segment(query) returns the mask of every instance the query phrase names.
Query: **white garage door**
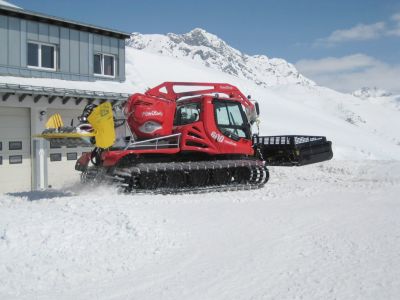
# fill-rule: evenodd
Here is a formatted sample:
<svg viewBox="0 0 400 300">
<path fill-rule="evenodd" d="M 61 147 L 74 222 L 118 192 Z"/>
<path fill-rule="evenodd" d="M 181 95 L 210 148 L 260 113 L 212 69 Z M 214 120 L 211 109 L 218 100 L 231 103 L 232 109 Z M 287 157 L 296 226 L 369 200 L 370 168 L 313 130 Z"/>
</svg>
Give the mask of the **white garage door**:
<svg viewBox="0 0 400 300">
<path fill-rule="evenodd" d="M 30 112 L 29 108 L 20 108 L 0 107 L 0 192 L 10 192 L 27 191 L 31 189 L 31 163 Z"/>
<path fill-rule="evenodd" d="M 77 159 L 84 152 L 88 152 L 93 149 L 90 147 L 56 147 L 49 142 L 48 171 L 48 185 L 53 188 L 69 187 L 80 181 L 80 172 L 75 170 L 75 164 Z M 77 117 L 81 115 L 82 109 L 77 110 L 55 109 L 50 109 L 47 111 L 48 117 L 55 113 L 59 113 L 63 120 L 65 126 L 70 126 L 72 119 L 75 127 L 78 123 Z"/>
</svg>

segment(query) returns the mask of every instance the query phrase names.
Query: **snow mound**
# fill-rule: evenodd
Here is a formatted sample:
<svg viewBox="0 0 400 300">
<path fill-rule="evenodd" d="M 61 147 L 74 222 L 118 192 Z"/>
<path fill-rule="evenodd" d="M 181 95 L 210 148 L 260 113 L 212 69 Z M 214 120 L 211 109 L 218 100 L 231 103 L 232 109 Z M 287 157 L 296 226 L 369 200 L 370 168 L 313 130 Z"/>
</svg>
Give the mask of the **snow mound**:
<svg viewBox="0 0 400 300">
<path fill-rule="evenodd" d="M 245 54 L 230 46 L 224 41 L 218 37 L 200 28 L 197 28 L 187 33 L 183 34 L 169 33 L 165 35 L 154 34 L 146 35 L 138 33 L 132 33 L 130 40 L 126 42 L 128 47 L 152 53 L 157 53 L 191 61 L 199 62 L 203 65 L 240 78 L 244 78 L 252 81 L 261 86 L 271 86 L 290 83 L 294 84 L 309 85 L 314 85 L 315 83 L 301 75 L 293 65 L 282 59 L 276 58 L 269 58 L 264 55 L 256 55 L 252 56 Z"/>
</svg>

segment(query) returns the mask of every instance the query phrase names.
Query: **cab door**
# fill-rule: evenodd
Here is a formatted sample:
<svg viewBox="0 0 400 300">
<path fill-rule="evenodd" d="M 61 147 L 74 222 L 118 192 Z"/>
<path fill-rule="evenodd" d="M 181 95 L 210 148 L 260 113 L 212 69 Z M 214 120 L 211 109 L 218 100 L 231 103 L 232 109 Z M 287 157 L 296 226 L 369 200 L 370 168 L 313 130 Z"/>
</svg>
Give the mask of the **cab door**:
<svg viewBox="0 0 400 300">
<path fill-rule="evenodd" d="M 229 99 L 212 99 L 213 114 L 214 120 L 208 120 L 207 128 L 211 138 L 214 140 L 221 153 L 228 154 L 242 154 L 251 155 L 253 154 L 250 125 L 248 122 L 246 115 L 240 102 Z"/>
</svg>

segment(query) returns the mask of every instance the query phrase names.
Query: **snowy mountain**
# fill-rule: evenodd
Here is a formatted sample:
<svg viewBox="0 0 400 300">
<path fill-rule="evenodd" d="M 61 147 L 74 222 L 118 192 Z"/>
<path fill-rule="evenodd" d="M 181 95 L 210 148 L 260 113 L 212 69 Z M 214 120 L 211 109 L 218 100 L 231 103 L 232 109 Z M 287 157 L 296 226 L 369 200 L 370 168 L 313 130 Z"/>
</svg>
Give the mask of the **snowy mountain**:
<svg viewBox="0 0 400 300">
<path fill-rule="evenodd" d="M 360 89 L 353 92 L 352 95 L 362 99 L 372 98 L 383 97 L 387 97 L 392 96 L 392 93 L 389 92 L 385 90 L 377 88 L 377 87 L 372 88 L 368 87 L 364 87 Z"/>
<path fill-rule="evenodd" d="M 199 62 L 203 65 L 240 78 L 248 79 L 261 86 L 273 86 L 281 84 L 291 84 L 314 85 L 315 83 L 301 75 L 293 65 L 282 59 L 276 58 L 269 58 L 264 55 L 257 55 L 251 56 L 243 53 L 238 50 L 233 48 L 220 38 L 199 28 L 197 28 L 187 33 L 183 34 L 168 33 L 167 35 L 152 34 L 150 35 L 145 35 L 138 33 L 133 33 L 126 45 L 139 50 L 144 50 L 148 52 L 161 54 L 191 61 Z"/>
<path fill-rule="evenodd" d="M 376 87 L 372 88 L 364 87 L 360 89 L 353 92 L 352 95 L 358 98 L 371 103 L 380 105 L 388 108 L 394 110 L 400 111 L 400 95 L 393 94 L 385 90 Z"/>
</svg>

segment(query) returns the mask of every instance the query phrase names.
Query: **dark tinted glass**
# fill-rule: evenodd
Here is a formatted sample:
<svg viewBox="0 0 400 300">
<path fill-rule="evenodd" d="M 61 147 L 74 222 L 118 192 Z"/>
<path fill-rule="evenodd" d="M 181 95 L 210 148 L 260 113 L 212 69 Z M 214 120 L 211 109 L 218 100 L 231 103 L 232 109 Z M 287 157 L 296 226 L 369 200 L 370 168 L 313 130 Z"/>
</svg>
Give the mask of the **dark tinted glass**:
<svg viewBox="0 0 400 300">
<path fill-rule="evenodd" d="M 94 73 L 97 74 L 102 74 L 101 69 L 101 55 L 99 54 L 95 54 L 94 57 Z"/>
<path fill-rule="evenodd" d="M 54 48 L 53 46 L 41 45 L 41 59 L 42 67 L 54 69 L 55 66 L 54 61 L 55 63 L 54 54 Z"/>
<path fill-rule="evenodd" d="M 50 156 L 50 161 L 61 161 L 61 153 L 51 153 Z"/>
<path fill-rule="evenodd" d="M 22 141 L 10 141 L 9 144 L 9 150 L 22 150 Z"/>
<path fill-rule="evenodd" d="M 104 55 L 104 75 L 113 76 L 114 76 L 114 57 L 110 56 Z"/>
<path fill-rule="evenodd" d="M 38 44 L 28 43 L 28 65 L 30 66 L 34 66 L 38 67 L 39 66 L 38 57 L 38 52 L 39 46 Z"/>
<path fill-rule="evenodd" d="M 75 152 L 71 153 L 67 153 L 67 160 L 77 160 L 77 153 Z"/>
<path fill-rule="evenodd" d="M 56 141 L 52 140 L 50 140 L 50 148 L 52 149 L 61 148 L 61 147 Z"/>
<path fill-rule="evenodd" d="M 21 164 L 22 162 L 22 155 L 16 155 L 12 156 L 9 156 L 9 164 Z"/>
</svg>

